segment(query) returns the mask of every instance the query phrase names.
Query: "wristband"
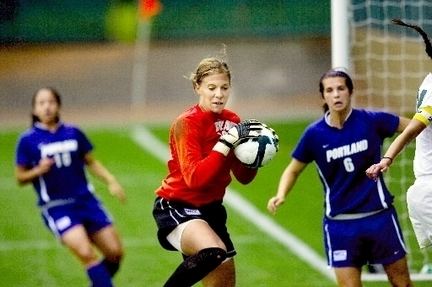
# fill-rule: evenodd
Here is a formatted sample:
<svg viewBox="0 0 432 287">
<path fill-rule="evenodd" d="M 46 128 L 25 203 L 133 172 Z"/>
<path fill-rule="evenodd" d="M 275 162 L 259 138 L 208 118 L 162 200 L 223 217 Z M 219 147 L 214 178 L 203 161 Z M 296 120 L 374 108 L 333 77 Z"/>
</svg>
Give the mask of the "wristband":
<svg viewBox="0 0 432 287">
<path fill-rule="evenodd" d="M 390 160 L 390 164 L 392 164 L 393 160 L 393 158 L 388 156 L 384 156 L 380 159 L 389 159 Z"/>
<path fill-rule="evenodd" d="M 219 140 L 213 148 L 213 150 L 218 152 L 226 156 L 228 155 L 231 149 L 226 143 Z"/>
<path fill-rule="evenodd" d="M 222 138 L 220 138 L 219 141 L 220 142 L 227 146 L 229 149 L 232 149 L 234 146 L 235 145 Z"/>
</svg>

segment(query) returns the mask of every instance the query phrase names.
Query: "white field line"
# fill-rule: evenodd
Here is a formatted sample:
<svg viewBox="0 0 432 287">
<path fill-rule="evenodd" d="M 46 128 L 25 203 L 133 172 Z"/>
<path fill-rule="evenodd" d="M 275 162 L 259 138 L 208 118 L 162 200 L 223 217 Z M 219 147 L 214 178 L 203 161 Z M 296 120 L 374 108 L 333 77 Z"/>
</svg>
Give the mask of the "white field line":
<svg viewBox="0 0 432 287">
<path fill-rule="evenodd" d="M 233 209 L 251 223 L 275 240 L 284 246 L 316 270 L 326 277 L 334 281 L 334 275 L 328 267 L 326 261 L 307 245 L 279 225 L 268 216 L 261 212 L 233 189 L 229 189 L 225 197 L 224 201 L 226 205 Z M 144 127 L 138 126 L 132 130 L 132 137 L 142 148 L 151 153 L 161 161 L 166 162 L 169 158 L 169 153 L 166 144 L 156 138 Z"/>
</svg>

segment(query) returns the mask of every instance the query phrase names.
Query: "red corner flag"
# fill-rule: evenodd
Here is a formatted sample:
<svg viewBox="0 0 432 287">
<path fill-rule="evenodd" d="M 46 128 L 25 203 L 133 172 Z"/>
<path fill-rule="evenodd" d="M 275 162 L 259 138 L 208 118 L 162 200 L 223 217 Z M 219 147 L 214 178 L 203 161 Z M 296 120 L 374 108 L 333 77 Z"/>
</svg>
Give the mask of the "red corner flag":
<svg viewBox="0 0 432 287">
<path fill-rule="evenodd" d="M 149 20 L 154 16 L 158 15 L 162 9 L 162 5 L 159 0 L 139 0 L 139 13 L 140 19 L 145 20 Z"/>
</svg>

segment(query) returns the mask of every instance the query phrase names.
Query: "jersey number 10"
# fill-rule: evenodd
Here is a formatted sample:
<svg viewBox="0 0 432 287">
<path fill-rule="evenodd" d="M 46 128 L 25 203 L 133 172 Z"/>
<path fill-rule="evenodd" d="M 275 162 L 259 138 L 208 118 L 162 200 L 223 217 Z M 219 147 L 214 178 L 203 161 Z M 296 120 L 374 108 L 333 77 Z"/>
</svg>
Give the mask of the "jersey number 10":
<svg viewBox="0 0 432 287">
<path fill-rule="evenodd" d="M 71 154 L 68 152 L 64 152 L 66 153 L 57 153 L 53 155 L 54 160 L 57 168 L 66 167 L 70 166 L 72 161 L 71 158 Z"/>
</svg>

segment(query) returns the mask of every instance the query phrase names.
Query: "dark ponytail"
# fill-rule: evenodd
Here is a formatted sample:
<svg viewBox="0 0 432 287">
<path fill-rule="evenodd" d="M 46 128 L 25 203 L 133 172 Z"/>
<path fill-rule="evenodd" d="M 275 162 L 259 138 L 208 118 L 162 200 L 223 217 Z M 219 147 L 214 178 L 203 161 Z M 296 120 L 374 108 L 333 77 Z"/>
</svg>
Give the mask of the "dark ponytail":
<svg viewBox="0 0 432 287">
<path fill-rule="evenodd" d="M 416 25 L 404 23 L 402 20 L 398 19 L 392 19 L 392 22 L 395 24 L 408 27 L 416 30 L 422 37 L 426 47 L 425 50 L 428 56 L 432 59 L 432 45 L 427 35 L 422 28 Z"/>
</svg>

